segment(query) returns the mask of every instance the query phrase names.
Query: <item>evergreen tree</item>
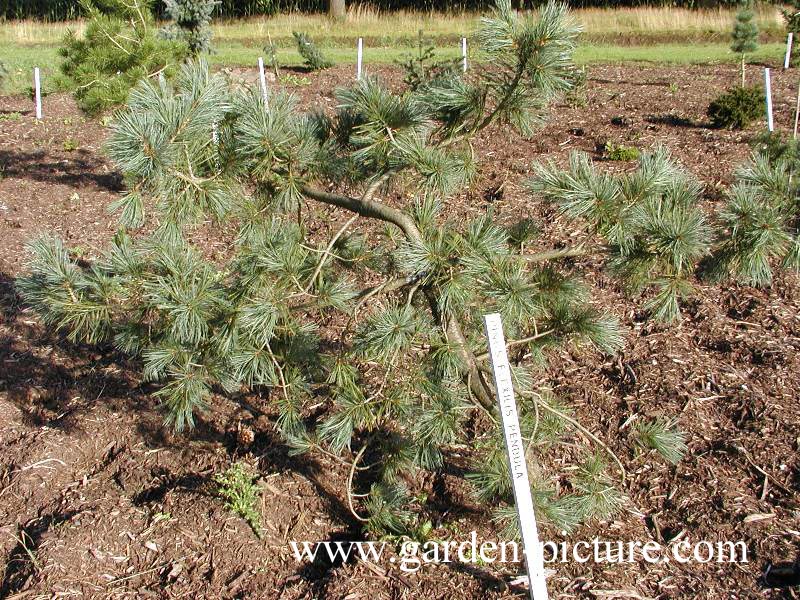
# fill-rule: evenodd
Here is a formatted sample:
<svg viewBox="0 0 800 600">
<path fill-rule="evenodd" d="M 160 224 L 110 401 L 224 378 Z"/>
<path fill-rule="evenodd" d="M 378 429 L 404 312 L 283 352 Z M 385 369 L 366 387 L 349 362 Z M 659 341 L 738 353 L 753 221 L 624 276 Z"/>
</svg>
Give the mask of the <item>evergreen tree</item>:
<svg viewBox="0 0 800 600">
<path fill-rule="evenodd" d="M 441 61 L 436 60 L 435 47 L 425 40 L 423 30 L 419 30 L 416 54 L 408 54 L 396 63 L 404 70 L 405 74 L 403 81 L 410 89 L 415 90 L 432 79 L 442 76 L 450 76 L 458 70 L 460 63 L 459 59 L 452 59 Z"/>
<path fill-rule="evenodd" d="M 176 39 L 184 41 L 188 47 L 191 55 L 196 56 L 202 53 L 210 51 L 212 34 L 210 24 L 214 11 L 221 4 L 220 0 L 164 0 L 167 15 L 174 23 L 163 29 L 161 34 L 168 39 Z"/>
<path fill-rule="evenodd" d="M 80 0 L 89 19 L 84 35 L 80 38 L 72 31 L 68 32 L 59 51 L 64 59 L 60 69 L 75 90 L 75 97 L 80 107 L 87 112 L 96 113 L 125 102 L 132 87 L 140 80 L 158 73 L 170 75 L 186 55 L 186 47 L 181 43 L 158 39 L 149 0 Z"/>
<path fill-rule="evenodd" d="M 312 71 L 317 71 L 326 69 L 332 67 L 333 63 L 326 59 L 322 53 L 310 37 L 306 33 L 300 32 L 292 32 L 297 44 L 299 53 L 304 60 L 305 65 Z"/>
<path fill-rule="evenodd" d="M 577 30 L 560 4 L 547 4 L 536 16 L 515 14 L 508 0 L 499 0 L 494 16 L 483 20 L 479 38 L 489 66 L 431 81 L 415 90 L 393 93 L 370 77 L 339 91 L 336 115 L 301 114 L 292 96 L 274 92 L 267 103 L 258 87 L 235 91 L 201 62 L 186 65 L 173 82 L 145 80 L 136 87 L 115 125 L 107 149 L 129 184 L 129 192 L 114 204 L 123 225 L 103 259 L 88 265 L 76 262 L 60 241 L 45 237 L 33 242 L 30 275 L 18 283 L 23 297 L 49 325 L 84 343 L 110 343 L 141 361 L 144 379 L 158 382 L 167 423 L 181 430 L 213 400 L 213 391 L 266 390 L 278 411 L 277 425 L 294 453 L 317 452 L 346 458 L 351 470 L 346 486 L 352 513 L 373 533 L 405 533 L 416 526 L 406 485 L 415 469 L 440 469 L 453 446 L 469 444 L 482 449 L 471 478 L 479 498 L 504 504 L 512 500 L 480 315 L 493 310 L 504 315 L 526 442 L 541 455 L 569 426 L 581 428 L 562 401 L 538 386 L 549 347 L 571 341 L 614 353 L 623 342 L 615 319 L 591 307 L 586 289 L 560 266 L 568 251 L 524 252 L 529 224 L 503 229 L 487 214 L 465 224 L 444 217 L 442 204 L 473 178 L 475 166 L 469 140 L 487 127 L 501 123 L 531 136 L 553 99 L 570 88 Z M 559 525 L 568 526 L 593 515 L 608 516 L 621 502 L 600 460 L 593 456 L 573 475 L 536 471 L 537 505 Z M 660 220 L 681 212 L 693 188 L 663 181 L 674 172 L 652 158 L 659 175 L 639 184 L 643 192 L 657 186 L 666 208 L 650 202 L 640 208 L 625 247 L 654 267 L 646 273 L 657 281 L 681 278 L 697 251 L 660 249 Z M 190 240 L 190 228 L 209 217 L 237 226 L 231 257 L 212 263 Z M 310 205 L 343 209 L 351 218 L 326 240 L 312 240 L 305 221 Z M 383 235 L 347 233 L 365 219 L 386 225 Z M 150 217 L 159 225 L 151 235 L 132 237 L 124 229 L 139 227 Z M 550 482 L 559 476 L 572 479 L 571 493 L 558 495 Z M 342 327 L 329 334 L 322 326 L 339 312 Z M 405 201 L 389 200 L 385 192 L 396 185 Z M 218 144 L 208 133 L 217 126 Z"/>
<path fill-rule="evenodd" d="M 756 24 L 753 20 L 754 14 L 749 5 L 744 5 L 737 14 L 732 33 L 732 41 L 731 50 L 736 53 L 741 55 L 742 87 L 745 87 L 745 55 L 757 49 L 758 45 L 758 28 Z"/>
</svg>

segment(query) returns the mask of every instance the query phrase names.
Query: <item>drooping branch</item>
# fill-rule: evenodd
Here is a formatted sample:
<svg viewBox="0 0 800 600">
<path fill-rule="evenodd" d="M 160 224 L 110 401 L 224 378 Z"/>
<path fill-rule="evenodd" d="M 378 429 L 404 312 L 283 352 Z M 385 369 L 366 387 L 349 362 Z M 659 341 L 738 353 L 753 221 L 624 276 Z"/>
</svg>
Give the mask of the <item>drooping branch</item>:
<svg viewBox="0 0 800 600">
<path fill-rule="evenodd" d="M 556 249 L 523 256 L 524 259 L 529 262 L 544 262 L 564 258 L 571 258 L 584 256 L 592 254 L 592 250 L 581 245 L 570 248 Z"/>
<path fill-rule="evenodd" d="M 456 319 L 452 317 L 447 317 L 446 330 L 448 339 L 455 343 L 457 353 L 467 369 L 467 378 L 470 384 L 470 389 L 482 406 L 491 413 L 496 409 L 495 403 L 492 401 L 491 394 L 477 364 L 477 360 L 468 345 L 460 325 Z"/>
<path fill-rule="evenodd" d="M 422 242 L 422 235 L 411 217 L 401 211 L 382 203 L 366 198 L 359 199 L 324 191 L 309 185 L 301 187 L 301 193 L 308 198 L 327 204 L 340 207 L 365 217 L 377 219 L 394 224 L 401 229 L 409 240 Z"/>
<path fill-rule="evenodd" d="M 391 223 L 401 229 L 410 241 L 422 242 L 422 235 L 412 218 L 403 212 L 380 202 L 370 199 L 370 190 L 374 193 L 380 185 L 376 181 L 360 199 L 324 191 L 308 185 L 303 187 L 301 191 L 306 197 L 320 202 L 349 210 L 363 216 Z M 448 339 L 456 345 L 456 351 L 466 367 L 465 377 L 470 381 L 471 390 L 482 406 L 491 412 L 494 408 L 494 404 L 478 368 L 476 359 L 468 345 L 460 325 L 455 318 L 445 315 L 445 329 Z M 399 288 L 407 284 L 408 280 L 402 279 L 391 282 Z M 434 313 L 440 312 L 437 303 L 429 295 Z M 385 291 L 383 284 L 377 291 Z M 386 181 L 387 175 L 377 181 Z"/>
</svg>

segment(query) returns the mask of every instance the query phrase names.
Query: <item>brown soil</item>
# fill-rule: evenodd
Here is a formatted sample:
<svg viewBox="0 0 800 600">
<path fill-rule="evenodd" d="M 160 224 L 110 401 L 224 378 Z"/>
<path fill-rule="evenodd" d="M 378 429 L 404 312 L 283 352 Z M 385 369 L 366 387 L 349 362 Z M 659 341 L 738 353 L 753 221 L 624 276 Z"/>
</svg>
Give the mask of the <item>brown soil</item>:
<svg viewBox="0 0 800 600">
<path fill-rule="evenodd" d="M 24 271 L 25 243 L 40 231 L 55 232 L 87 256 L 97 255 L 117 226 L 105 207 L 121 191 L 122 179 L 102 156 L 103 126 L 80 115 L 69 96 L 47 97 L 44 122 L 35 123 L 26 97 L 0 98 L 0 433 L 0 597 L 25 598 L 69 597 L 427 599 L 512 597 L 521 590 L 508 587 L 516 568 L 428 566 L 417 574 L 404 574 L 391 564 L 299 565 L 292 559 L 287 540 L 360 539 L 359 527 L 348 511 L 344 489 L 347 467 L 323 457 L 292 459 L 274 432 L 269 405 L 260 397 L 219 398 L 194 432 L 178 435 L 164 431 L 152 388 L 138 379 L 136 366 L 109 349 L 73 345 L 45 331 L 14 295 L 13 279 Z M 570 539 L 670 540 L 681 534 L 691 540 L 744 540 L 749 551 L 749 564 L 558 565 L 548 583 L 553 598 L 795 598 L 793 589 L 766 589 L 759 581 L 766 564 L 793 562 L 798 552 L 800 517 L 797 499 L 800 416 L 795 405 L 800 385 L 798 280 L 783 275 L 766 291 L 729 284 L 713 287 L 700 283 L 680 325 L 666 328 L 648 323 L 594 259 L 579 264 L 599 303 L 616 313 L 629 331 L 625 352 L 606 363 L 591 353 L 563 350 L 551 356 L 547 377 L 557 393 L 574 407 L 580 421 L 621 456 L 629 473 L 626 510 L 613 521 L 583 525 Z M 521 189 L 533 160 L 551 159 L 563 164 L 570 149 L 586 150 L 601 160 L 598 150 L 607 140 L 646 149 L 662 143 L 706 184 L 705 204 L 712 211 L 760 125 L 747 132 L 714 131 L 705 125 L 705 109 L 711 98 L 738 79 L 736 67 L 592 67 L 585 107 L 558 106 L 551 123 L 530 142 L 494 129 L 476 142 L 481 168 L 480 180 L 447 206 L 455 219 L 480 214 L 491 204 L 502 221 L 529 214 L 544 224 L 542 247 L 552 247 L 577 231 Z M 476 530 L 486 539 L 498 536 L 454 471 L 415 482 L 428 496 L 438 539 Z M 260 540 L 214 496 L 213 476 L 238 459 L 246 459 L 262 473 L 264 537 Z M 633 455 L 623 424 L 632 415 L 676 415 L 689 440 L 690 454 L 675 468 L 652 455 Z M 306 105 L 334 106 L 331 89 L 351 76 L 351 69 L 334 69 L 295 89 Z M 776 125 L 785 131 L 791 127 L 797 73 L 774 72 Z M 608 169 L 627 169 L 631 164 L 603 162 Z"/>
</svg>

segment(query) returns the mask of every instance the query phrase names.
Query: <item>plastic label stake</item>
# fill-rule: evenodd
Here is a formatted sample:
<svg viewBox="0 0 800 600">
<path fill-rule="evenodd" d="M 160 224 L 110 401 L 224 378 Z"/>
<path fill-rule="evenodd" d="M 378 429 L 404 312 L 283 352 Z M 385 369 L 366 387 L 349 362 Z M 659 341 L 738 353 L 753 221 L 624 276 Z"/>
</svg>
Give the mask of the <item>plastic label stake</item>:
<svg viewBox="0 0 800 600">
<path fill-rule="evenodd" d="M 260 85 L 265 104 L 265 105 L 269 110 L 269 105 L 267 85 L 265 72 L 264 67 L 264 62 L 263 57 L 258 57 L 258 64 L 260 81 Z"/>
<path fill-rule="evenodd" d="M 793 32 L 789 32 L 787 39 L 787 47 L 785 57 L 784 65 L 784 69 L 788 69 L 790 65 L 790 61 L 792 49 L 793 41 Z"/>
<path fill-rule="evenodd" d="M 39 67 L 35 67 L 34 72 L 34 80 L 36 111 L 36 119 L 39 120 L 43 119 L 42 112 L 41 80 Z"/>
<path fill-rule="evenodd" d="M 525 446 L 519 422 L 510 369 L 500 314 L 484 315 L 485 332 L 488 340 L 489 352 L 508 456 L 515 500 L 523 543 L 523 550 L 530 582 L 529 591 L 532 600 L 548 600 L 548 596 L 544 574 L 544 565 L 541 545 L 539 539 L 531 493 L 525 453 Z"/>
<path fill-rule="evenodd" d="M 463 36 L 462 41 L 462 47 L 463 67 L 463 71 L 466 73 L 468 69 L 467 45 L 467 38 Z"/>
<path fill-rule="evenodd" d="M 357 80 L 360 80 L 362 75 L 363 51 L 363 39 L 358 37 L 357 56 Z"/>
<path fill-rule="evenodd" d="M 765 67 L 765 91 L 766 99 L 767 121 L 769 133 L 774 131 L 773 114 L 773 109 L 771 87 L 771 82 L 770 69 Z"/>
</svg>

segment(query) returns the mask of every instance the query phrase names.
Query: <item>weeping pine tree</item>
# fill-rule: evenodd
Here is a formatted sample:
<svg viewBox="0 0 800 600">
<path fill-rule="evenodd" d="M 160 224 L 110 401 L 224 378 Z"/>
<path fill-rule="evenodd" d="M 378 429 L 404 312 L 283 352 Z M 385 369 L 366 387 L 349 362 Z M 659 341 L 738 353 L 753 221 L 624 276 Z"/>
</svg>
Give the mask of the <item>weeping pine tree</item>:
<svg viewBox="0 0 800 600">
<path fill-rule="evenodd" d="M 104 257 L 89 265 L 75 262 L 60 241 L 45 237 L 33 242 L 29 276 L 19 282 L 20 293 L 46 323 L 82 343 L 110 343 L 141 362 L 144 379 L 157 382 L 167 424 L 179 430 L 191 426 L 219 391 L 267 394 L 276 414 L 276 425 L 294 453 L 316 453 L 348 463 L 346 491 L 352 513 L 373 534 L 406 534 L 417 530 L 419 505 L 407 488 L 416 469 L 441 470 L 456 447 L 478 448 L 470 479 L 479 499 L 499 506 L 497 518 L 507 520 L 511 496 L 480 315 L 495 310 L 504 316 L 527 445 L 540 458 L 569 426 L 600 442 L 575 420 L 568 406 L 542 385 L 548 348 L 565 343 L 582 344 L 613 354 L 623 343 L 616 320 L 592 307 L 587 289 L 561 266 L 562 251 L 523 252 L 532 228 L 524 223 L 504 230 L 487 214 L 467 223 L 446 218 L 443 204 L 473 179 L 476 171 L 470 138 L 496 123 L 530 136 L 545 119 L 549 102 L 571 87 L 576 30 L 563 5 L 547 4 L 537 15 L 519 16 L 507 0 L 500 0 L 478 35 L 488 67 L 438 77 L 413 89 L 394 94 L 370 77 L 338 91 L 336 114 L 301 113 L 294 98 L 277 91 L 266 102 L 259 88 L 235 89 L 201 62 L 186 65 L 172 83 L 162 78 L 140 82 L 115 124 L 107 150 L 127 180 L 129 192 L 114 204 L 123 226 Z M 669 296 L 698 250 L 659 249 L 660 219 L 687 210 L 693 184 L 664 181 L 672 173 L 664 157 L 653 157 L 646 175 L 610 187 L 610 214 L 596 225 L 608 239 L 649 267 L 639 276 Z M 585 518 L 610 515 L 622 501 L 606 468 L 608 447 L 587 448 L 584 465 L 567 473 L 549 472 L 542 462 L 534 468 L 537 504 L 560 527 L 570 527 Z M 192 227 L 210 217 L 237 231 L 225 260 L 210 261 L 190 240 Z M 309 223 L 323 206 L 344 217 L 326 238 L 313 237 Z M 633 183 L 659 199 L 627 214 L 625 192 Z M 128 233 L 147 221 L 158 225 L 151 235 Z M 557 477 L 571 480 L 571 486 L 555 488 Z M 670 300 L 656 307 L 669 313 Z M 216 126 L 218 143 L 208 134 Z"/>
</svg>

